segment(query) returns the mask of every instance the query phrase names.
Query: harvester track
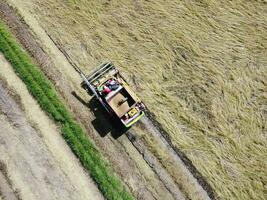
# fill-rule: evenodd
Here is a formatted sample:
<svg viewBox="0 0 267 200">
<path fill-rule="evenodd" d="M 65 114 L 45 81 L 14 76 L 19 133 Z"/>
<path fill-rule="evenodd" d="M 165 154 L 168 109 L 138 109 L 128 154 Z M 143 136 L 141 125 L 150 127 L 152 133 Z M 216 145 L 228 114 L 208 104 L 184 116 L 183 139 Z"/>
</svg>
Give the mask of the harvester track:
<svg viewBox="0 0 267 200">
<path fill-rule="evenodd" d="M 156 119 L 154 114 L 149 110 L 147 110 L 146 115 L 146 116 L 141 122 L 145 124 L 148 128 L 152 126 L 153 131 L 151 131 L 153 134 L 158 136 L 162 141 L 166 147 L 177 161 L 179 163 L 185 167 L 184 169 L 189 175 L 190 176 L 192 175 L 195 179 L 193 184 L 197 187 L 199 191 L 203 190 L 206 192 L 210 199 L 215 199 L 217 198 L 216 194 L 211 186 L 197 169 L 186 155 L 174 145 L 173 144 L 167 132 L 162 126 Z M 196 184 L 200 184 L 201 188 Z"/>
</svg>

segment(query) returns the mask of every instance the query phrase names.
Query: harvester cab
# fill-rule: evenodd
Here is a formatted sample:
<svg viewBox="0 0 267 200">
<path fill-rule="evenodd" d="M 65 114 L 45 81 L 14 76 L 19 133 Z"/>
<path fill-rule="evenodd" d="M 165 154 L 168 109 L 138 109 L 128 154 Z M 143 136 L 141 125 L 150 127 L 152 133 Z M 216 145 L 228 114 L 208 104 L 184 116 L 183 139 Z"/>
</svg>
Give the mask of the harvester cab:
<svg viewBox="0 0 267 200">
<path fill-rule="evenodd" d="M 140 119 L 144 114 L 145 107 L 141 100 L 137 96 L 130 88 L 126 81 L 112 63 L 108 62 L 102 64 L 95 69 L 91 74 L 86 76 L 82 73 L 80 73 L 83 80 L 80 86 L 87 91 L 89 95 L 92 95 L 96 97 L 100 103 L 108 113 L 116 118 L 126 127 L 130 127 Z"/>
</svg>

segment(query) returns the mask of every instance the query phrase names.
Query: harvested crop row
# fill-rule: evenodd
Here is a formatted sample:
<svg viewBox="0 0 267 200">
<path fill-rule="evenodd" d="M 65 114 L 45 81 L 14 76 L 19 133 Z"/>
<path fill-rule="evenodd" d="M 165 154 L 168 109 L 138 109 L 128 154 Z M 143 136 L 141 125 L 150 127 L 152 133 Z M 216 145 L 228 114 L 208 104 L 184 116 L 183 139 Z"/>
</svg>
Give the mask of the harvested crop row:
<svg viewBox="0 0 267 200">
<path fill-rule="evenodd" d="M 48 113 L 52 119 L 62 127 L 62 134 L 69 146 L 79 159 L 82 164 L 88 171 L 97 184 L 106 199 L 133 199 L 132 195 L 128 193 L 120 180 L 116 177 L 111 168 L 106 161 L 104 161 L 100 154 L 91 141 L 87 138 L 85 133 L 75 121 L 58 96 L 53 86 L 41 71 L 32 62 L 30 57 L 26 54 L 8 31 L 4 24 L 0 24 L 0 50 L 11 64 L 16 72 L 26 85 L 30 92 L 38 102 L 42 109 Z"/>
</svg>

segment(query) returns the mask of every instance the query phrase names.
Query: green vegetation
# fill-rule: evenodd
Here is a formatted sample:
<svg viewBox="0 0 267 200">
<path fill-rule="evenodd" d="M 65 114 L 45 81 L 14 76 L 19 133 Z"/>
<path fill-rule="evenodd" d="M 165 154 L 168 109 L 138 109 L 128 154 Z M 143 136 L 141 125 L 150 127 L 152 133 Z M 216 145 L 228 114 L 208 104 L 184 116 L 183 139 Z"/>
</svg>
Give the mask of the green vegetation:
<svg viewBox="0 0 267 200">
<path fill-rule="evenodd" d="M 267 36 L 267 6 L 266 1 L 222 1 L 218 0 L 210 1 L 198 1 L 186 0 L 174 1 L 168 0 L 146 1 L 118 0 L 110 1 L 38 0 L 33 2 L 35 13 L 42 25 L 50 35 L 62 44 L 66 45 L 73 58 L 83 66 L 95 66 L 106 58 L 113 61 L 115 65 L 126 71 L 135 86 L 141 97 L 170 135 L 172 142 L 183 151 L 212 186 L 221 199 L 266 199 L 267 169 L 267 116 L 266 112 L 267 98 Z"/>
<path fill-rule="evenodd" d="M 53 86 L 45 76 L 38 68 L 37 66 L 32 63 L 31 59 L 11 35 L 3 24 L 0 24 L 0 50 L 11 64 L 16 72 L 26 85 L 30 92 L 38 102 L 42 109 L 48 113 L 52 119 L 62 127 L 62 134 L 65 139 L 84 167 L 90 174 L 97 183 L 99 188 L 105 197 L 106 199 L 115 200 L 121 199 L 122 200 L 128 200 L 133 199 L 132 195 L 128 193 L 120 180 L 116 177 L 108 163 L 102 159 L 100 154 L 93 144 L 88 138 L 85 133 L 75 121 L 58 96 Z"/>
</svg>

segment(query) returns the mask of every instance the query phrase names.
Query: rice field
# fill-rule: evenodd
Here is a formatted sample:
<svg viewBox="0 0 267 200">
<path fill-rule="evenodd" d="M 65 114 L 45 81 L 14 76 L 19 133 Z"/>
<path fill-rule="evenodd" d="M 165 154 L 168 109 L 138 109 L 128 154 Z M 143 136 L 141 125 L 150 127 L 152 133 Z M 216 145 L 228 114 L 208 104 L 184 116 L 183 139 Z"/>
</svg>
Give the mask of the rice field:
<svg viewBox="0 0 267 200">
<path fill-rule="evenodd" d="M 36 100 L 42 109 L 60 126 L 63 138 L 66 140 L 70 148 L 80 161 L 83 166 L 94 180 L 97 184 L 99 189 L 107 200 L 132 200 L 133 196 L 129 193 L 119 178 L 114 173 L 110 165 L 102 156 L 91 140 L 88 139 L 84 131 L 74 119 L 62 102 L 52 84 L 45 76 L 36 65 L 34 65 L 29 55 L 25 53 L 25 50 L 19 45 L 15 39 L 9 32 L 9 31 L 1 21 L 0 26 L 0 51 L 11 64 L 14 70 L 25 84 L 30 93 Z"/>
<path fill-rule="evenodd" d="M 135 0 L 114 1 L 42 0 L 26 0 L 33 3 L 35 14 L 48 32 L 62 44 L 85 71 L 89 71 L 104 60 L 110 60 L 121 69 L 144 101 L 149 109 L 154 112 L 158 120 L 168 132 L 174 144 L 183 151 L 212 186 L 220 199 L 266 199 L 267 169 L 267 140 L 266 136 L 267 128 L 267 1 L 221 1 L 217 0 L 209 1 L 173 1 L 167 0 L 147 1 Z"/>
</svg>

